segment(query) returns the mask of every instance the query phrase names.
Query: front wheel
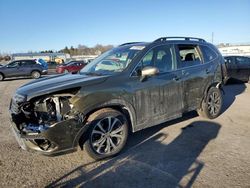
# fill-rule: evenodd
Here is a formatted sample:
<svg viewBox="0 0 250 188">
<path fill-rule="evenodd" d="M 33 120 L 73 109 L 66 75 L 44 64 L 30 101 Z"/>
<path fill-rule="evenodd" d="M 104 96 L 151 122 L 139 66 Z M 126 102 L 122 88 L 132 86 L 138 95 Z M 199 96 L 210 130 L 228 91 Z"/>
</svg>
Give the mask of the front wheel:
<svg viewBox="0 0 250 188">
<path fill-rule="evenodd" d="M 207 95 L 203 100 L 201 106 L 201 108 L 197 110 L 198 114 L 203 117 L 211 119 L 213 119 L 219 116 L 221 112 L 222 106 L 222 97 L 220 89 L 216 88 L 217 87 L 213 87 L 211 88 L 210 88 L 207 94 Z"/>
<path fill-rule="evenodd" d="M 124 114 L 114 109 L 107 108 L 99 110 L 91 115 L 88 121 L 90 122 L 90 127 L 88 133 L 88 137 L 84 145 L 84 148 L 90 156 L 94 159 L 98 160 L 116 155 L 122 150 L 126 143 L 128 135 L 128 123 Z"/>
</svg>

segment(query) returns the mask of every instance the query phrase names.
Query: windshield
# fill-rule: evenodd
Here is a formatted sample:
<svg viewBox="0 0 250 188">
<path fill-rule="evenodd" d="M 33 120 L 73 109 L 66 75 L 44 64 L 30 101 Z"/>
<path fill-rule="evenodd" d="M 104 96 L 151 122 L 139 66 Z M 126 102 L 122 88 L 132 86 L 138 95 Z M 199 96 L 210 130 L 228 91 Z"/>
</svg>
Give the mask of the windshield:
<svg viewBox="0 0 250 188">
<path fill-rule="evenodd" d="M 145 46 L 133 46 L 129 45 L 131 46 L 125 46 L 114 48 L 108 51 L 101 55 L 83 68 L 80 73 L 87 73 L 101 75 L 113 74 L 118 72 L 122 72 L 130 63 L 132 60 Z"/>
</svg>

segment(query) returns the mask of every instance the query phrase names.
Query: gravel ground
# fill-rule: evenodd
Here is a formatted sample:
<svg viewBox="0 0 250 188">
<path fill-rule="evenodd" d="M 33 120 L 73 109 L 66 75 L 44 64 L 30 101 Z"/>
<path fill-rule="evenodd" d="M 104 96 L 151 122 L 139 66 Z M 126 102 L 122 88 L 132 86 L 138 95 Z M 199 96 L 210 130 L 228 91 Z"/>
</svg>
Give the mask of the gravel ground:
<svg viewBox="0 0 250 188">
<path fill-rule="evenodd" d="M 250 84 L 229 85 L 225 87 L 225 101 L 222 115 L 215 120 L 211 121 L 198 117 L 195 112 L 190 113 L 182 118 L 135 133 L 130 135 L 128 143 L 124 151 L 118 156 L 112 159 L 96 162 L 89 158 L 84 151 L 80 151 L 62 156 L 54 157 L 47 157 L 34 154 L 21 150 L 11 132 L 8 110 L 10 99 L 16 88 L 32 79 L 10 79 L 0 83 L 0 187 L 70 187 L 74 186 L 91 187 L 186 187 L 250 187 L 250 92 Z"/>
</svg>

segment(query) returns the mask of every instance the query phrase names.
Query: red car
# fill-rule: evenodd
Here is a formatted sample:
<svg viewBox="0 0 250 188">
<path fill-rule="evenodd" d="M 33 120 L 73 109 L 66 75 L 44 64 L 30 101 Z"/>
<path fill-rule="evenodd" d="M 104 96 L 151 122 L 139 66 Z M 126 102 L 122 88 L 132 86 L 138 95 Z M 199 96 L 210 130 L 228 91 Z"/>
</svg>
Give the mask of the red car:
<svg viewBox="0 0 250 188">
<path fill-rule="evenodd" d="M 84 61 L 71 61 L 65 64 L 59 65 L 56 68 L 56 72 L 59 73 L 66 73 L 71 72 L 75 73 L 81 70 L 86 64 Z"/>
</svg>

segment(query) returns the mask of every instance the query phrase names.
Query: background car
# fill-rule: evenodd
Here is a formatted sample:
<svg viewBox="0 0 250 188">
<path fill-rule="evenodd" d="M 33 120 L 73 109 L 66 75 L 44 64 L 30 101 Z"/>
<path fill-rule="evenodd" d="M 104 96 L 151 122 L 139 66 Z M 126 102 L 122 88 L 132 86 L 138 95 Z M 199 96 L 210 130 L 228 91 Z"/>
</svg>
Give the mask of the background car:
<svg viewBox="0 0 250 188">
<path fill-rule="evenodd" d="M 47 61 L 48 67 L 50 69 L 56 69 L 56 68 L 58 65 L 59 64 L 54 61 Z"/>
<path fill-rule="evenodd" d="M 47 70 L 45 65 L 41 65 L 37 60 L 16 60 L 18 61 L 13 61 L 9 63 L 6 65 L 0 67 L 0 81 L 5 79 L 6 78 L 11 77 L 15 77 L 30 76 L 36 79 L 41 77 L 41 75 L 47 74 L 48 70 Z"/>
<path fill-rule="evenodd" d="M 60 65 L 59 64 L 56 68 L 56 72 L 59 73 L 66 73 L 71 72 L 75 73 L 81 70 L 86 64 L 84 61 L 70 61 L 70 62 Z"/>
<path fill-rule="evenodd" d="M 241 56 L 227 56 L 225 57 L 224 57 L 227 70 L 227 75 L 228 79 L 231 79 L 243 81 L 250 81 L 250 59 L 249 57 Z"/>
<path fill-rule="evenodd" d="M 0 64 L 0 67 L 4 65 Z"/>
</svg>

